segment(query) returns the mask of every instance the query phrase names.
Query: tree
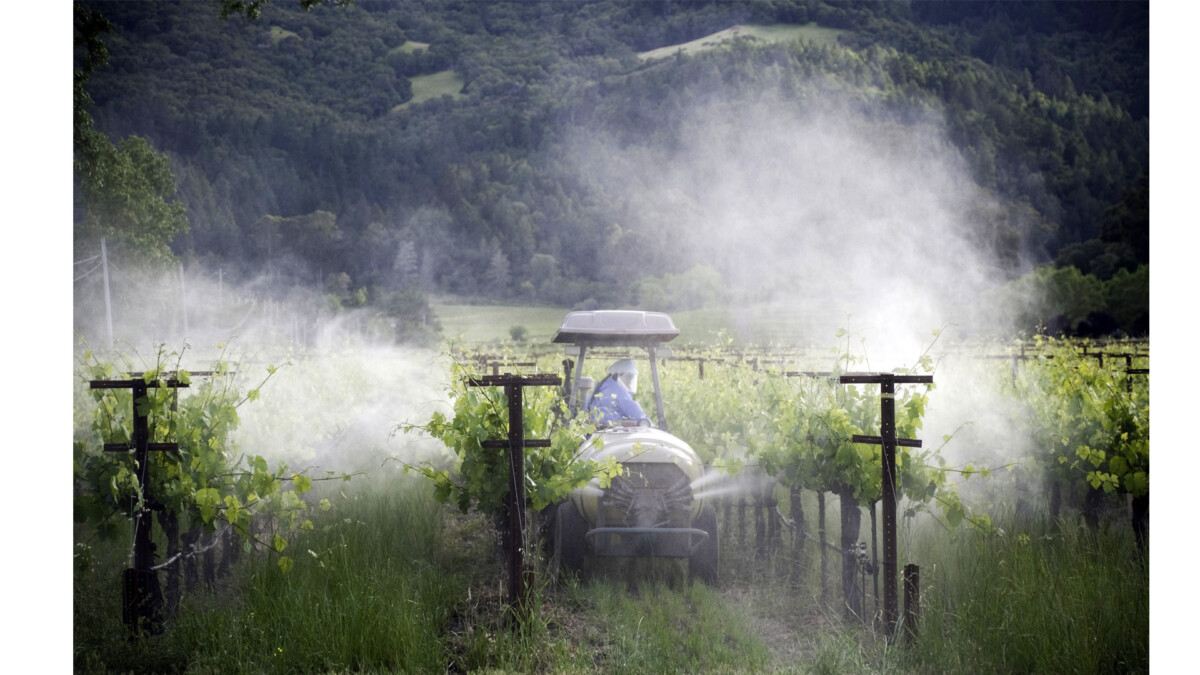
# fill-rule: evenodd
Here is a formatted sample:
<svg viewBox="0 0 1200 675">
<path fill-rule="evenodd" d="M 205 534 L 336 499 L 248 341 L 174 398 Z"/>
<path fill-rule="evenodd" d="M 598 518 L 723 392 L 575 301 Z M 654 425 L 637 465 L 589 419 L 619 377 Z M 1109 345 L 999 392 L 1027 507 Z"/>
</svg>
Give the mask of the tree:
<svg viewBox="0 0 1200 675">
<path fill-rule="evenodd" d="M 174 258 L 169 245 L 176 235 L 188 231 L 184 204 L 169 199 L 176 194 L 176 185 L 166 157 L 156 152 L 144 138 L 132 135 L 116 145 L 95 127 L 89 110 L 92 100 L 84 88 L 91 73 L 108 62 L 108 52 L 101 39 L 113 26 L 98 11 L 90 11 L 75 5 L 75 44 L 82 49 L 81 62 L 74 72 L 74 89 L 73 152 L 76 193 L 75 237 L 78 244 L 90 245 L 103 237 L 114 243 L 114 253 L 143 260 L 164 261 Z"/>
<path fill-rule="evenodd" d="M 117 146 L 101 141 L 92 142 L 95 152 L 77 159 L 80 193 L 85 206 L 85 217 L 75 225 L 77 239 L 84 242 L 104 237 L 115 244 L 114 250 L 144 259 L 162 261 L 174 258 L 169 245 L 176 235 L 187 231 L 188 225 L 184 205 L 177 201 L 167 201 L 177 190 L 165 156 L 156 153 L 145 139 L 132 135 Z"/>
<path fill-rule="evenodd" d="M 1148 120 L 1129 115 L 1120 103 L 1146 87 L 1137 47 L 1112 44 L 1123 33 L 1046 35 L 1029 60 L 1030 23 L 1018 11 L 988 24 L 993 10 L 976 7 L 951 12 L 946 31 L 928 29 L 912 17 L 949 11 L 869 4 L 849 6 L 787 2 L 715 3 L 588 3 L 584 13 L 556 3 L 391 3 L 330 0 L 218 0 L 214 3 L 92 3 L 114 22 L 113 61 L 88 84 L 96 126 L 114 139 L 136 132 L 169 156 L 196 235 L 173 246 L 190 245 L 200 260 L 258 265 L 249 232 L 264 214 L 334 213 L 346 235 L 333 254 L 302 262 L 320 275 L 344 269 L 365 286 L 400 287 L 391 267 L 403 239 L 416 243 L 422 289 L 487 294 L 489 264 L 498 244 L 510 264 L 506 292 L 568 304 L 609 296 L 625 303 L 639 275 L 683 272 L 702 197 L 683 186 L 643 201 L 608 167 L 654 167 L 691 146 L 685 134 L 698 125 L 687 109 L 750 111 L 784 89 L 797 115 L 816 114 L 826 91 L 837 91 L 865 115 L 855 132 L 873 133 L 876 125 L 906 132 L 944 115 L 949 138 L 989 202 L 963 219 L 1011 276 L 1054 257 L 1065 244 L 1100 234 L 1101 214 L 1148 164 Z M 770 21 L 812 20 L 855 30 L 832 44 L 745 42 L 644 68 L 635 52 L 731 25 L 749 14 Z M 534 254 L 553 256 L 557 277 L 553 287 L 540 289 L 529 269 Z M 1084 273 L 1126 267 L 1127 257 L 1106 250 L 1098 265 L 1075 263 Z M 989 58 L 1006 49 L 1013 68 L 997 68 L 970 56 L 972 46 Z M 421 100 L 399 109 L 411 85 L 400 77 L 421 75 Z M 494 96 L 462 96 L 463 81 Z M 1128 54 L 1109 63 L 1102 48 Z M 1038 90 L 1038 80 L 1063 92 Z M 1127 95 L 1104 99 L 1116 87 Z"/>
<path fill-rule="evenodd" d="M 724 300 L 724 285 L 719 272 L 709 265 L 697 265 L 679 276 L 666 275 L 667 283 L 673 308 L 681 310 L 698 309 L 718 304 Z"/>
<path fill-rule="evenodd" d="M 1100 239 L 1105 242 L 1123 245 L 1130 248 L 1139 264 L 1149 264 L 1149 188 L 1148 171 L 1140 176 L 1135 187 L 1125 191 L 1122 201 L 1106 209 L 1103 215 Z"/>
<path fill-rule="evenodd" d="M 290 253 L 310 262 L 324 262 L 329 258 L 342 238 L 342 233 L 337 224 L 336 216 L 331 212 L 319 210 L 311 213 L 287 218 L 270 215 L 264 216 L 254 223 L 251 233 L 250 240 L 259 254 L 269 260 Z"/>
<path fill-rule="evenodd" d="M 539 253 L 532 256 L 529 265 L 529 275 L 539 294 L 543 295 L 559 281 L 559 267 L 558 262 L 552 255 Z"/>
<path fill-rule="evenodd" d="M 337 311 L 345 307 L 360 307 L 366 304 L 368 299 L 367 289 L 362 287 L 352 290 L 352 279 L 346 272 L 327 275 L 325 279 L 325 286 L 328 300 L 331 307 Z"/>
<path fill-rule="evenodd" d="M 1149 265 L 1140 265 L 1134 273 L 1126 269 L 1119 269 L 1114 276 L 1103 284 L 1103 293 L 1107 307 L 1122 329 L 1133 335 L 1148 335 L 1150 302 L 1149 283 Z"/>
<path fill-rule="evenodd" d="M 1021 315 L 1018 320 L 1022 328 L 1029 329 L 1039 325 L 1047 327 L 1053 334 L 1060 331 L 1070 333 L 1092 314 L 1107 311 L 1102 282 L 1093 276 L 1083 274 L 1075 267 L 1056 268 L 1052 265 L 1043 265 L 1023 277 L 1008 284 L 1009 291 L 1017 301 Z"/>
<path fill-rule="evenodd" d="M 393 265 L 393 269 L 398 287 L 416 286 L 420 278 L 420 267 L 418 254 L 414 241 L 406 240 L 401 243 Z"/>
<path fill-rule="evenodd" d="M 242 15 L 251 20 L 256 20 L 260 17 L 262 7 L 270 2 L 270 0 L 220 0 L 221 4 L 220 16 L 224 19 L 234 15 Z M 330 4 L 337 6 L 346 6 L 354 4 L 355 0 L 298 0 L 299 6 L 307 12 L 319 5 Z"/>
<path fill-rule="evenodd" d="M 396 342 L 410 342 L 427 345 L 436 344 L 440 337 L 441 326 L 430 310 L 427 297 L 416 288 L 407 288 L 396 291 L 386 292 L 380 300 L 380 312 L 387 319 Z"/>
<path fill-rule="evenodd" d="M 486 276 L 487 281 L 492 293 L 500 295 L 505 295 L 511 282 L 509 261 L 502 251 L 501 252 L 498 248 L 491 258 Z"/>
</svg>

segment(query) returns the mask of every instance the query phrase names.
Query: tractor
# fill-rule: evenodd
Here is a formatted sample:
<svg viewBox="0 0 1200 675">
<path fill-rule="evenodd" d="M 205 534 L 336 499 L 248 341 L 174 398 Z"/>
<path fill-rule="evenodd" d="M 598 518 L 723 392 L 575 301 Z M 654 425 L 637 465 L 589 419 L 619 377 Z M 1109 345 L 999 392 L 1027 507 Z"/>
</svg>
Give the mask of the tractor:
<svg viewBox="0 0 1200 675">
<path fill-rule="evenodd" d="M 652 382 L 655 422 L 626 420 L 597 424 L 596 431 L 581 443 L 579 458 L 598 461 L 614 457 L 624 471 L 603 490 L 596 481 L 576 490 L 554 508 L 550 537 L 552 546 L 551 564 L 554 572 L 581 571 L 588 557 L 643 557 L 687 559 L 690 576 L 709 584 L 716 582 L 718 566 L 718 533 L 715 507 L 696 496 L 693 486 L 705 476 L 705 467 L 696 452 L 685 441 L 669 433 L 659 380 L 658 361 L 670 357 L 670 348 L 662 346 L 680 334 L 668 315 L 658 312 L 605 310 L 571 312 L 566 316 L 552 342 L 566 345 L 564 396 L 572 416 L 582 409 L 595 416 L 592 396 L 593 378 L 584 375 L 588 352 L 647 361 Z"/>
</svg>

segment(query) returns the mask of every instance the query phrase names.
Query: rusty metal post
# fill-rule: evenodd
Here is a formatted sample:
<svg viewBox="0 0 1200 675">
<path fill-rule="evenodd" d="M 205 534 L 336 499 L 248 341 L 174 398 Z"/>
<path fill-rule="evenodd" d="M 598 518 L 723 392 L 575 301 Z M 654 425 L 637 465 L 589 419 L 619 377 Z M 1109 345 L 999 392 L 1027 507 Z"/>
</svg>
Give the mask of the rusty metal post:
<svg viewBox="0 0 1200 675">
<path fill-rule="evenodd" d="M 152 540 L 152 498 L 148 491 L 149 451 L 177 450 L 176 443 L 150 443 L 148 415 L 139 412 L 139 402 L 146 399 L 151 385 L 139 376 L 129 380 L 94 380 L 89 383 L 91 389 L 131 389 L 134 412 L 131 443 L 104 444 L 105 452 L 123 452 L 134 451 L 138 484 L 142 491 L 141 503 L 132 515 L 134 522 L 134 534 L 132 567 L 124 571 L 123 580 L 123 620 L 134 634 L 145 630 L 158 634 L 162 629 L 162 593 L 157 574 L 153 569 L 155 557 L 155 546 Z M 165 385 L 172 388 L 188 386 L 176 381 L 170 381 Z M 156 381 L 153 386 L 160 386 Z"/>
<path fill-rule="evenodd" d="M 821 557 L 821 595 L 823 602 L 827 596 L 827 568 L 825 551 L 827 546 L 825 527 L 826 513 L 825 492 L 818 492 L 818 529 Z"/>
<path fill-rule="evenodd" d="M 524 608 L 527 590 L 532 584 L 532 570 L 527 568 L 524 561 L 525 504 L 524 447 L 550 447 L 549 439 L 525 440 L 523 425 L 523 386 L 562 386 L 562 379 L 554 375 L 496 375 L 476 379 L 472 377 L 467 384 L 471 386 L 503 386 L 508 403 L 509 421 L 509 431 L 507 440 L 488 440 L 481 443 L 484 448 L 508 448 L 509 487 L 505 501 L 507 516 L 507 532 L 509 539 L 509 575 L 508 592 L 510 606 Z"/>
<path fill-rule="evenodd" d="M 903 571 L 904 579 L 904 625 L 907 637 L 910 642 L 915 640 L 917 636 L 917 622 L 920 612 L 920 577 L 919 566 L 910 563 L 905 566 Z"/>
<path fill-rule="evenodd" d="M 509 459 L 508 524 L 510 544 L 509 567 L 509 588 L 510 604 L 523 607 L 526 596 L 524 552 L 524 526 L 525 515 L 524 466 L 523 395 L 522 388 L 516 384 L 505 384 L 505 391 L 509 407 Z"/>
<path fill-rule="evenodd" d="M 891 635 L 894 631 L 897 618 L 897 590 L 896 586 L 897 552 L 896 492 L 895 488 L 896 474 L 895 455 L 896 445 L 894 383 L 890 378 L 881 383 L 882 486 L 881 491 L 883 529 L 883 551 L 882 568 L 884 575 L 884 618 L 887 634 Z"/>
<path fill-rule="evenodd" d="M 150 439 L 148 417 L 138 412 L 139 401 L 148 397 L 148 387 L 143 380 L 133 380 L 131 387 L 135 412 L 133 424 L 133 442 L 138 483 L 142 491 L 142 502 L 134 514 L 133 573 L 127 573 L 126 584 L 134 587 L 125 589 L 126 605 L 125 622 L 132 632 L 139 633 L 144 629 L 156 634 L 161 629 L 161 594 L 156 573 L 152 570 L 155 557 L 155 546 L 151 538 L 152 520 L 149 505 L 148 476 Z"/>
<path fill-rule="evenodd" d="M 897 561 L 896 473 L 895 454 L 897 446 L 921 447 L 921 441 L 913 439 L 897 439 L 895 424 L 895 384 L 900 383 L 932 383 L 932 376 L 897 375 L 893 373 L 847 373 L 838 378 L 841 384 L 881 384 L 881 436 L 852 435 L 852 442 L 878 444 L 882 446 L 881 463 L 881 496 L 883 520 L 883 552 L 881 566 L 884 576 L 884 618 L 886 635 L 894 636 L 899 616 L 898 606 Z"/>
<path fill-rule="evenodd" d="M 739 544 L 745 549 L 747 536 L 746 530 L 747 528 L 746 520 L 747 498 L 745 494 L 738 494 L 738 516 Z"/>
<path fill-rule="evenodd" d="M 134 515 L 135 525 L 134 554 L 134 569 L 140 572 L 148 571 L 153 566 L 154 552 L 150 536 L 151 528 L 150 511 L 146 503 L 151 498 L 147 491 L 149 447 L 149 433 L 148 416 L 136 412 L 140 401 L 148 397 L 148 389 L 144 381 L 133 381 L 132 392 L 135 413 L 133 425 L 133 442 L 135 453 L 136 470 L 139 486 L 142 490 L 143 503 Z"/>
<path fill-rule="evenodd" d="M 873 502 L 870 509 L 872 541 L 871 545 L 872 558 L 875 562 L 879 560 L 878 546 L 877 502 Z M 880 609 L 879 604 L 880 595 L 879 588 L 879 567 L 876 563 L 872 568 L 874 603 L 874 615 L 878 619 Z"/>
</svg>

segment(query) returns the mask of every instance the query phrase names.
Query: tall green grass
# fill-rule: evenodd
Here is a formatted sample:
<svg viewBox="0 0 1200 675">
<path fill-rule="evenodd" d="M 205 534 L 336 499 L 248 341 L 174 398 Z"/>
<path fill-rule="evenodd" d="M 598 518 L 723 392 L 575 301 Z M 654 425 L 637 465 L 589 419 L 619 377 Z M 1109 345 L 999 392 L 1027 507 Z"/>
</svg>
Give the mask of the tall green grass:
<svg viewBox="0 0 1200 675">
<path fill-rule="evenodd" d="M 1149 669 L 1149 582 L 1148 557 L 1137 549 L 1127 528 L 1113 527 L 1092 530 L 1079 523 L 1065 521 L 1055 526 L 1045 521 L 1028 525 L 1015 524 L 1004 534 L 930 538 L 921 544 L 932 563 L 921 567 L 923 614 L 911 658 L 923 668 L 938 671 L 1094 673 L 1138 673 Z"/>
<path fill-rule="evenodd" d="M 127 564 L 128 545 L 79 547 L 75 583 L 74 669 L 94 673 L 527 672 L 972 672 L 1137 673 L 1149 670 L 1149 577 L 1145 554 L 1137 549 L 1127 528 L 1116 526 L 1092 530 L 1077 524 L 995 518 L 999 531 L 988 534 L 912 526 L 902 532 L 901 561 L 921 565 L 921 613 L 915 640 L 889 639 L 878 625 L 844 620 L 838 566 L 831 553 L 827 595 L 822 597 L 816 546 L 807 546 L 805 574 L 789 577 L 788 540 L 769 568 L 754 559 L 752 532 L 747 546 L 739 545 L 732 524 L 724 524 L 721 582 L 712 588 L 688 580 L 685 565 L 665 561 L 619 560 L 589 566 L 589 578 L 551 583 L 535 550 L 530 557 L 537 576 L 525 610 L 508 609 L 494 521 L 477 514 L 464 515 L 432 501 L 426 485 L 391 479 L 375 486 L 368 480 L 325 493 L 334 508 L 312 514 L 317 527 L 289 544 L 295 565 L 288 575 L 263 555 L 245 556 L 235 575 L 212 592 L 193 592 L 164 634 L 130 641 L 120 619 L 120 569 Z"/>
<path fill-rule="evenodd" d="M 406 672 L 443 671 L 449 661 L 440 636 L 468 581 L 448 560 L 452 557 L 441 534 L 443 510 L 418 488 L 390 486 L 333 497 L 334 508 L 311 533 L 296 539 L 288 550 L 295 562 L 291 573 L 284 574 L 273 560 L 255 556 L 242 566 L 230 587 L 211 594 L 193 593 L 164 634 L 129 643 L 112 640 L 123 635 L 119 607 L 108 601 L 109 618 L 80 616 L 79 609 L 97 598 L 113 598 L 121 587 L 111 574 L 101 575 L 94 585 L 77 578 L 76 667 L 91 672 Z"/>
<path fill-rule="evenodd" d="M 799 577 L 792 574 L 790 540 L 766 562 L 754 560 L 754 531 L 739 545 L 736 524 L 722 521 L 722 592 L 726 608 L 740 611 L 772 650 L 765 670 L 828 673 L 857 672 L 966 672 L 1141 673 L 1149 670 L 1149 557 L 1135 543 L 1128 523 L 1116 518 L 1093 530 L 1077 519 L 1052 520 L 1046 516 L 1019 519 L 1002 511 L 994 514 L 996 530 L 988 533 L 964 529 L 952 532 L 932 522 L 910 523 L 902 529 L 898 563 L 920 565 L 920 608 L 915 639 L 885 633 L 877 615 L 866 624 L 843 618 L 839 554 L 826 552 L 828 577 L 823 594 L 820 578 L 820 550 L 814 541 L 805 545 L 805 564 Z M 836 499 L 830 506 L 827 537 L 831 544 L 839 540 Z M 873 580 L 866 578 L 868 615 L 884 605 L 873 596 Z M 870 542 L 869 520 L 864 514 L 861 538 Z M 815 532 L 810 504 L 804 504 Z"/>
<path fill-rule="evenodd" d="M 267 667 L 279 672 L 363 670 L 406 671 L 443 669 L 446 662 L 439 637 L 465 580 L 437 566 L 439 511 L 428 501 L 398 492 L 382 491 L 377 494 L 359 495 L 347 501 L 344 519 L 298 541 L 293 572 L 284 575 L 267 562 L 253 567 L 240 612 L 229 614 L 205 613 L 190 617 L 197 637 L 226 634 L 234 637 L 213 653 L 197 656 L 198 664 L 218 670 Z"/>
</svg>

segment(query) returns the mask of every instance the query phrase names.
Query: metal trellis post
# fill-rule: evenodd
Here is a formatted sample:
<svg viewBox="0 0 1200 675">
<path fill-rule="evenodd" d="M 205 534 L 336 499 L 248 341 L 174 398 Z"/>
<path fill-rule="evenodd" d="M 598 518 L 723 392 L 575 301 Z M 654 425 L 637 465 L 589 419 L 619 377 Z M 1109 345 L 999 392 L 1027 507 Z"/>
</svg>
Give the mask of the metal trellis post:
<svg viewBox="0 0 1200 675">
<path fill-rule="evenodd" d="M 138 633 L 143 625 L 152 632 L 158 632 L 161 626 L 161 593 L 154 567 L 155 548 L 151 538 L 151 498 L 147 489 L 149 451 L 178 450 L 177 443 L 150 443 L 148 415 L 138 412 L 139 402 L 147 398 L 149 388 L 159 386 L 158 382 L 148 383 L 143 379 L 126 380 L 94 380 L 89 383 L 91 389 L 132 389 L 134 414 L 133 443 L 104 444 L 104 452 L 127 452 L 134 449 L 139 486 L 142 490 L 142 505 L 134 514 L 134 539 L 133 568 L 125 570 L 123 593 L 123 619 L 132 632 Z M 171 388 L 187 388 L 187 384 L 172 380 L 165 384 Z"/>
<path fill-rule="evenodd" d="M 525 506 L 524 447 L 549 447 L 550 440 L 525 439 L 523 425 L 523 388 L 527 386 L 562 386 L 562 379 L 556 375 L 520 375 L 507 374 L 473 378 L 468 381 L 469 386 L 503 386 L 508 403 L 509 413 L 509 432 L 507 440 L 490 440 L 482 442 L 484 448 L 507 448 L 509 459 L 509 491 L 506 499 L 507 525 L 509 540 L 509 582 L 508 586 L 509 604 L 514 607 L 524 605 L 528 586 L 532 584 L 532 570 L 527 570 L 524 563 L 524 510 Z"/>
<path fill-rule="evenodd" d="M 896 483 L 895 451 L 897 446 L 912 447 L 921 447 L 921 441 L 912 439 L 897 439 L 895 425 L 895 384 L 932 383 L 932 375 L 901 375 L 890 373 L 847 373 L 838 378 L 841 384 L 879 384 L 881 388 L 881 436 L 854 435 L 851 440 L 856 443 L 882 444 L 882 481 L 881 496 L 883 520 L 883 552 L 882 569 L 884 577 L 884 619 L 888 636 L 894 633 L 898 617 Z"/>
</svg>

